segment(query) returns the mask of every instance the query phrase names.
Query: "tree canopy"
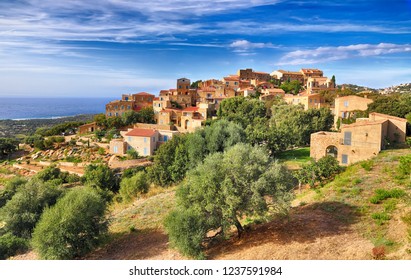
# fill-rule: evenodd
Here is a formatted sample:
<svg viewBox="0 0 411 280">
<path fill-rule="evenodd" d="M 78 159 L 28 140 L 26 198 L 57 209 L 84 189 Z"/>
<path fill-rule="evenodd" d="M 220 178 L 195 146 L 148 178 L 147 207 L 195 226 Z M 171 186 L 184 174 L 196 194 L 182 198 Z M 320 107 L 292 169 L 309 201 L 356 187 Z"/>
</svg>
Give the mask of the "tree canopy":
<svg viewBox="0 0 411 280">
<path fill-rule="evenodd" d="M 73 259 L 82 256 L 96 246 L 99 243 L 101 235 L 107 232 L 107 221 L 105 217 L 106 204 L 96 191 L 90 188 L 84 188 L 71 190 L 52 207 L 46 209 L 40 219 L 34 230 L 32 243 L 35 249 L 43 259 L 52 259 L 56 260 L 69 259 Z"/>
<path fill-rule="evenodd" d="M 242 216 L 264 216 L 271 210 L 277 213 L 287 211 L 292 195 L 290 191 L 294 185 L 293 177 L 282 165 L 272 161 L 267 152 L 262 148 L 240 143 L 228 149 L 223 153 L 215 153 L 206 157 L 204 162 L 189 172 L 177 191 L 178 209 L 169 216 L 165 224 L 169 234 L 170 242 L 184 253 L 192 256 L 201 257 L 202 242 L 206 239 L 206 234 L 210 231 L 215 231 L 222 234 L 230 232 L 230 226 L 236 226 L 239 236 L 244 229 L 241 223 Z"/>
</svg>

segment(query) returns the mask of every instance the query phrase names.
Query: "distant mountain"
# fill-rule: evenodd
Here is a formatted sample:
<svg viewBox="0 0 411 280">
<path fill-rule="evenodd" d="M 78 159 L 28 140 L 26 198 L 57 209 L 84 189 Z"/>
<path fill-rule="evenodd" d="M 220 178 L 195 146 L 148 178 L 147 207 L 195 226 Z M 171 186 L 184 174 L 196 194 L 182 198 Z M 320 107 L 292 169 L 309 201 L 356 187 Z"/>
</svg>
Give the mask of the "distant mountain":
<svg viewBox="0 0 411 280">
<path fill-rule="evenodd" d="M 380 89 L 379 92 L 382 94 L 391 94 L 396 93 L 400 94 L 407 93 L 411 93 L 411 83 L 406 83 L 398 85 L 389 87 L 384 89 Z"/>
</svg>

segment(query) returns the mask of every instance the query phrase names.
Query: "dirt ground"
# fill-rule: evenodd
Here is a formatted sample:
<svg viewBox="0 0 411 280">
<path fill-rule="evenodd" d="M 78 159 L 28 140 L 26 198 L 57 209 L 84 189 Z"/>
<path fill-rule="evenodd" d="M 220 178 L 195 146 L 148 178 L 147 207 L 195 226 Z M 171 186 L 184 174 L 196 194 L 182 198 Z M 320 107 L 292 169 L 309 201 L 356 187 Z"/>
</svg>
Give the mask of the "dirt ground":
<svg viewBox="0 0 411 280">
<path fill-rule="evenodd" d="M 293 260 L 324 259 L 342 259 L 346 260 L 363 259 L 372 259 L 371 251 L 374 246 L 370 241 L 360 236 L 352 230 L 352 226 L 356 221 L 352 209 L 343 204 L 317 203 L 291 209 L 290 219 L 277 220 L 263 225 L 257 225 L 249 229 L 241 238 L 233 237 L 230 240 L 211 245 L 206 252 L 208 259 L 251 260 L 289 259 Z M 136 259 L 143 260 L 147 259 L 154 260 L 177 260 L 185 258 L 175 250 L 169 248 L 168 239 L 165 233 L 158 231 L 141 233 L 136 232 L 125 235 L 107 246 L 96 251 L 86 259 L 109 260 L 125 260 Z M 330 214 L 329 209 L 334 209 Z"/>
</svg>

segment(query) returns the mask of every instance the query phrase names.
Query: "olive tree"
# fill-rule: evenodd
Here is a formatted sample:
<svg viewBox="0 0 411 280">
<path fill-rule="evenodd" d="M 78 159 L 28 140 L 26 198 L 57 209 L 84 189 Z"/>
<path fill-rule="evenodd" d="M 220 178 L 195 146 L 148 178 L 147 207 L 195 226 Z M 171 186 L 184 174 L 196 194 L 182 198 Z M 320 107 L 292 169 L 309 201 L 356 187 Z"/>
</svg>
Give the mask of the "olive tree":
<svg viewBox="0 0 411 280">
<path fill-rule="evenodd" d="M 294 179 L 286 168 L 271 159 L 265 149 L 244 144 L 238 144 L 222 153 L 214 153 L 205 158 L 204 162 L 188 173 L 186 178 L 179 187 L 177 191 L 178 208 L 170 214 L 166 220 L 165 225 L 172 245 L 180 249 L 184 254 L 197 257 L 202 257 L 202 242 L 207 239 L 207 233 L 211 231 L 224 235 L 234 226 L 239 238 L 244 230 L 241 220 L 246 216 L 263 216 L 269 213 L 287 212 L 292 196 L 291 190 L 294 185 Z"/>
<path fill-rule="evenodd" d="M 34 230 L 32 242 L 34 248 L 41 258 L 46 259 L 73 259 L 84 255 L 96 246 L 99 242 L 101 237 L 107 230 L 107 221 L 105 216 L 106 206 L 105 200 L 92 188 L 72 189 L 52 207 L 45 210 Z"/>
</svg>

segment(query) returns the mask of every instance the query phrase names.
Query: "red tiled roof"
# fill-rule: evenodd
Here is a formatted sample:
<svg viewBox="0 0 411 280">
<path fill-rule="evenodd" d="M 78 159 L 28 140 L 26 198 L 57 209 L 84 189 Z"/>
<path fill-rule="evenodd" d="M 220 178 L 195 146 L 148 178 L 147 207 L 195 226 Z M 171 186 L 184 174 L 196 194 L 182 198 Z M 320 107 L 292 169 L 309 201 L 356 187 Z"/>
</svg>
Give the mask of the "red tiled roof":
<svg viewBox="0 0 411 280">
<path fill-rule="evenodd" d="M 159 97 L 154 97 L 154 101 L 159 101 L 160 100 Z"/>
<path fill-rule="evenodd" d="M 125 134 L 125 136 L 129 136 L 144 137 L 150 137 L 156 134 L 156 130 L 152 129 L 148 129 L 136 128 L 132 130 Z"/>
<path fill-rule="evenodd" d="M 142 92 L 138 93 L 134 94 L 134 95 L 145 96 L 153 96 L 155 95 L 145 92 Z"/>
<path fill-rule="evenodd" d="M 182 110 L 186 112 L 189 111 L 194 111 L 192 112 L 198 111 L 199 108 L 197 107 L 188 107 Z"/>
</svg>

